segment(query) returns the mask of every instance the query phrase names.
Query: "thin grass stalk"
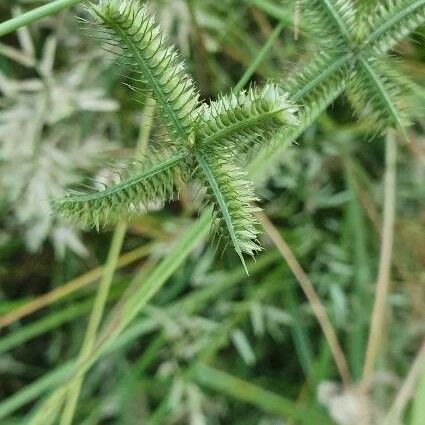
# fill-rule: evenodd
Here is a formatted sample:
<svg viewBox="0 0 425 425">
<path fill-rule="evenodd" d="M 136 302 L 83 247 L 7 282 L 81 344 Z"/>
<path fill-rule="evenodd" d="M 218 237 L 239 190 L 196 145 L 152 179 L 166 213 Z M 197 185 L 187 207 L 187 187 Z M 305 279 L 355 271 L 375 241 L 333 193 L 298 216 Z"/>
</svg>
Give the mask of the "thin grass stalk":
<svg viewBox="0 0 425 425">
<path fill-rule="evenodd" d="M 62 10 L 72 6 L 76 4 L 81 3 L 86 0 L 56 0 L 44 5 L 22 14 L 18 16 L 0 24 L 0 37 L 12 32 L 20 28 L 30 24 L 43 18 L 59 12 Z"/>
<path fill-rule="evenodd" d="M 90 285 L 100 278 L 104 272 L 105 265 L 93 269 L 86 273 L 76 278 L 71 280 L 57 288 L 30 301 L 8 313 L 0 317 L 0 329 L 9 325 L 16 321 L 21 319 L 70 295 Z M 139 260 L 149 254 L 152 248 L 152 244 L 147 244 L 122 255 L 117 262 L 117 270 L 127 266 Z"/>
<path fill-rule="evenodd" d="M 258 54 L 246 70 L 233 90 L 236 92 L 240 91 L 249 81 L 258 68 L 258 67 L 264 59 L 267 54 L 282 31 L 286 25 L 281 21 L 272 32 L 264 45 L 258 53 Z"/>
<path fill-rule="evenodd" d="M 227 274 L 213 285 L 207 286 L 187 295 L 183 298 L 178 300 L 170 306 L 170 309 L 188 314 L 195 314 L 201 310 L 211 300 L 234 286 L 247 276 L 241 266 Z M 0 419 L 9 415 L 25 404 L 35 399 L 54 386 L 58 385 L 62 382 L 62 378 L 66 376 L 66 371 L 59 373 L 66 365 L 68 372 L 74 363 L 70 361 L 50 372 L 50 374 L 55 374 L 55 378 L 50 379 L 43 387 L 39 384 L 45 381 L 43 377 L 18 392 L 11 397 L 0 403 Z M 123 332 L 117 340 L 104 355 L 127 346 L 133 341 L 152 330 L 152 326 L 143 318 Z M 254 275 L 260 271 L 264 271 L 274 263 L 278 257 L 277 252 L 271 251 L 258 258 L 256 262 L 251 262 L 248 266 L 250 274 Z M 143 277 L 141 272 L 138 280 L 134 282 L 134 286 L 141 284 Z M 145 275 L 150 271 L 144 265 Z"/>
<path fill-rule="evenodd" d="M 388 130 L 386 138 L 386 161 L 384 195 L 384 203 L 381 246 L 380 253 L 379 267 L 371 323 L 362 378 L 361 387 L 364 392 L 368 391 L 380 345 L 384 331 L 386 307 L 390 284 L 390 276 L 393 247 L 396 199 L 396 170 L 397 148 L 394 130 Z"/>
<path fill-rule="evenodd" d="M 16 347 L 21 345 L 30 340 L 35 338 L 40 335 L 45 334 L 54 329 L 66 323 L 76 320 L 76 318 L 82 316 L 90 311 L 91 303 L 90 301 L 86 301 L 77 304 L 73 304 L 66 308 L 57 310 L 56 309 L 48 315 L 36 321 L 32 321 L 27 325 L 1 338 L 0 343 L 0 355 Z"/>
<path fill-rule="evenodd" d="M 77 360 L 77 364 L 86 361 L 90 353 L 94 346 L 98 330 L 105 308 L 109 292 L 118 260 L 119 254 L 121 250 L 127 227 L 126 223 L 120 221 L 115 228 L 107 260 L 102 279 L 98 287 L 98 289 L 81 349 Z M 62 425 L 71 425 L 72 423 L 83 382 L 84 378 L 83 373 L 74 383 L 70 389 L 66 400 L 60 423 Z"/>
<path fill-rule="evenodd" d="M 339 342 L 336 332 L 319 297 L 307 275 L 302 268 L 292 251 L 278 231 L 264 213 L 257 213 L 256 216 L 266 232 L 287 263 L 290 269 L 299 283 L 308 300 L 320 326 L 327 341 L 329 346 L 342 382 L 347 387 L 350 385 L 352 380 L 344 353 Z"/>
<path fill-rule="evenodd" d="M 288 27 L 293 26 L 294 22 L 293 18 L 287 11 L 282 9 L 282 5 L 273 3 L 269 0 L 244 0 L 242 1 L 250 6 L 254 6 L 265 13 L 271 17 L 281 21 Z M 302 24 L 299 27 L 300 30 L 303 29 Z"/>
<path fill-rule="evenodd" d="M 212 211 L 208 210 L 201 215 L 200 219 L 195 221 L 189 229 L 184 233 L 180 239 L 169 253 L 158 265 L 140 286 L 136 293 L 123 304 L 121 321 L 117 322 L 112 330 L 103 337 L 97 340 L 95 345 L 84 362 L 73 368 L 71 372 L 65 377 L 69 380 L 64 380 L 61 385 L 53 393 L 61 395 L 50 400 L 59 402 L 66 394 L 72 386 L 75 381 L 85 374 L 96 361 L 110 349 L 122 333 L 164 284 L 167 280 L 182 263 L 195 246 L 207 235 L 210 228 Z M 48 417 L 56 411 L 56 406 L 52 405 L 47 402 L 42 405 L 34 418 L 27 425 L 43 425 L 42 417 Z"/>
</svg>

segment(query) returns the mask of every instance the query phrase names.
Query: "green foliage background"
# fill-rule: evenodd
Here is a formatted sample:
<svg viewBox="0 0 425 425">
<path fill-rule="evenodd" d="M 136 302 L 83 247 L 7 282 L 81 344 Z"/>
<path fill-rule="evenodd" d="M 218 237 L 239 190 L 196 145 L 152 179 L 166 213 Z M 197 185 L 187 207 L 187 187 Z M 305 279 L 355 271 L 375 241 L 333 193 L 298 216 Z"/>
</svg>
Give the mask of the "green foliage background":
<svg viewBox="0 0 425 425">
<path fill-rule="evenodd" d="M 400 391 L 424 338 L 425 188 L 424 85 L 424 26 L 394 47 L 390 72 L 402 94 L 402 106 L 411 124 L 406 130 L 409 143 L 397 135 L 396 212 L 390 293 L 385 300 L 385 324 L 370 391 L 362 395 L 340 387 L 341 380 L 327 344 L 308 301 L 287 264 L 266 235 L 260 238 L 266 250 L 248 265 L 249 278 L 232 250 L 216 253 L 205 231 L 208 217 L 197 218 L 199 187 L 182 186 L 179 200 L 130 222 L 121 254 L 127 254 L 113 278 L 103 332 L 111 341 L 87 374 L 75 417 L 76 424 L 358 424 L 362 413 L 369 412 L 369 424 L 400 423 L 419 425 L 423 416 L 423 382 L 418 386 L 416 406 L 408 396 L 398 413 Z M 28 423 L 53 388 L 61 388 L 69 363 L 79 353 L 100 274 L 95 270 L 107 260 L 112 232 L 80 232 L 53 214 L 48 198 L 62 196 L 70 185 L 85 183 L 95 175 L 99 182 L 113 179 L 106 162 L 131 157 L 148 142 L 161 143 L 166 136 L 148 96 L 135 99 L 124 83 L 125 67 L 116 65 L 87 34 L 91 28 L 78 22 L 75 16 L 88 17 L 84 9 L 78 5 L 0 39 L 0 325 L 7 323 L 0 331 L 0 424 Z M 370 127 L 370 113 L 356 118 L 362 95 L 349 98 L 342 94 L 306 130 L 293 146 L 269 152 L 274 161 L 257 156 L 251 166 L 264 212 L 285 239 L 314 286 L 339 337 L 355 386 L 361 381 L 381 250 L 386 139 Z M 254 81 L 278 80 L 283 88 L 304 87 L 309 77 L 298 73 L 323 45 L 303 18 L 309 11 L 303 2 L 299 10 L 301 18 L 294 35 L 295 3 L 275 0 L 166 0 L 151 2 L 163 27 L 180 49 L 204 99 L 212 99 L 234 87 L 246 70 L 255 65 Z M 0 3 L 1 21 L 44 3 L 36 0 L 7 1 Z M 33 299 L 37 308 L 31 315 L 7 322 Z M 56 289 L 60 295 L 56 301 L 48 301 L 41 309 L 40 296 Z M 357 1 L 362 9 L 380 1 Z M 154 298 L 139 312 L 153 290 L 158 290 Z M 121 311 L 120 299 L 132 301 Z M 421 376 L 420 363 L 414 376 Z"/>
</svg>

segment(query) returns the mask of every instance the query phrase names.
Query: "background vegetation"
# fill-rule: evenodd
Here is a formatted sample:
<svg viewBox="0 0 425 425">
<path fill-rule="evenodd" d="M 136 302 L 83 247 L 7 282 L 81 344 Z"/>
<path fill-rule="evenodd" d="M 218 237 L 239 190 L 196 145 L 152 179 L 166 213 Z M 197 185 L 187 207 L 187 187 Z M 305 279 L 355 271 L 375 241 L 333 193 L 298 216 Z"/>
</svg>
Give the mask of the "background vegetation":
<svg viewBox="0 0 425 425">
<path fill-rule="evenodd" d="M 247 264 L 250 274 L 248 278 L 236 254 L 230 250 L 220 253 L 208 241 L 207 216 L 198 217 L 199 187 L 181 187 L 179 200 L 140 216 L 129 225 L 119 224 L 114 231 L 79 231 L 52 213 L 51 198 L 62 196 L 70 185 L 85 183 L 88 175 L 102 181 L 113 179 L 107 161 L 130 157 L 151 142 L 160 143 L 165 136 L 153 103 L 147 95 L 136 99 L 124 82 L 125 66 L 115 64 L 76 17 L 88 17 L 82 5 L 75 5 L 0 38 L 0 389 L 0 424 L 49 423 L 60 410 L 73 360 L 80 356 L 80 372 L 91 367 L 83 381 L 73 424 L 342 424 L 421 424 L 425 419 L 424 319 L 425 303 L 425 184 L 424 88 L 425 54 L 423 25 L 392 50 L 391 74 L 403 93 L 402 105 L 412 125 L 406 127 L 408 142 L 399 130 L 371 131 L 368 111 L 357 119 L 346 95 L 342 94 L 311 124 L 297 141 L 256 157 L 249 170 L 260 196 L 263 252 Z M 180 49 L 205 101 L 236 86 L 243 87 L 250 79 L 261 82 L 271 79 L 289 89 L 299 71 L 323 45 L 309 26 L 304 3 L 274 0 L 164 0 L 151 2 L 162 26 Z M 101 330 L 86 333 L 89 314 L 101 313 L 94 300 L 99 281 L 111 286 Z M 36 0 L 4 0 L 0 5 L 1 22 L 48 2 Z M 358 0 L 360 11 L 382 1 Z"/>
</svg>

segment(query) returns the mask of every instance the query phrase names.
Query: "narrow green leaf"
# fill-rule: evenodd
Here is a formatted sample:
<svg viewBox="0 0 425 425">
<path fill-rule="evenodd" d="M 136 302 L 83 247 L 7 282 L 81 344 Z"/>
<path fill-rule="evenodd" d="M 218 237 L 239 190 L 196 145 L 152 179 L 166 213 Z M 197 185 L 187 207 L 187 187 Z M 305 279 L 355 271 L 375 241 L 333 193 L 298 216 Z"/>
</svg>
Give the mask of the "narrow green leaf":
<svg viewBox="0 0 425 425">
<path fill-rule="evenodd" d="M 7 21 L 0 23 L 0 37 L 39 20 L 43 18 L 59 12 L 62 10 L 72 6 L 76 4 L 81 3 L 86 0 L 56 0 L 44 5 L 22 14 Z"/>
<path fill-rule="evenodd" d="M 229 374 L 206 365 L 207 364 L 199 363 L 193 368 L 193 378 L 202 385 L 241 401 L 248 403 L 262 410 L 279 415 L 285 419 L 296 420 L 305 425 L 310 425 L 329 424 L 330 422 L 319 413 L 295 402 L 244 380 L 233 376 Z"/>
</svg>

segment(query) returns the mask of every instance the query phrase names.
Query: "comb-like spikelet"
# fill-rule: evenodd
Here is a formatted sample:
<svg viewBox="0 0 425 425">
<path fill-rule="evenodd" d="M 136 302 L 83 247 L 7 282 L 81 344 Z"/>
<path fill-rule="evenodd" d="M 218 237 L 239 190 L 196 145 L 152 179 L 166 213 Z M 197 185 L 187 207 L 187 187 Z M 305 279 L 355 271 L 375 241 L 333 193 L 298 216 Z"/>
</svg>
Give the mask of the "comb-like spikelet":
<svg viewBox="0 0 425 425">
<path fill-rule="evenodd" d="M 350 74 L 352 57 L 348 54 L 338 55 L 322 52 L 317 55 L 311 60 L 309 64 L 303 67 L 302 72 L 294 71 L 294 76 L 288 79 L 287 86 L 291 99 L 300 103 L 298 116 L 299 124 L 296 128 L 286 128 L 280 138 L 286 140 L 298 137 L 336 97 L 342 93 Z"/>
<path fill-rule="evenodd" d="M 356 30 L 356 9 L 351 0 L 301 0 L 301 14 L 308 23 L 307 27 L 311 29 L 312 32 L 317 34 L 328 48 L 335 49 L 345 49 L 346 45 L 353 40 Z"/>
<path fill-rule="evenodd" d="M 302 99 L 302 104 L 311 104 L 320 103 L 320 98 L 327 98 L 329 93 L 333 92 L 337 88 L 340 90 L 349 76 L 349 73 L 352 66 L 353 56 L 350 54 L 335 55 L 325 51 L 319 53 L 313 57 L 307 65 L 303 66 L 301 70 L 295 69 L 292 75 L 287 81 L 285 86 L 290 95 L 290 99 L 299 103 Z"/>
<path fill-rule="evenodd" d="M 184 144 L 188 143 L 196 109 L 199 105 L 198 94 L 191 79 L 185 72 L 184 67 L 175 48 L 168 45 L 154 17 L 151 16 L 146 6 L 138 0 L 102 0 L 96 5 L 92 5 L 91 9 L 97 20 L 104 28 L 102 36 L 106 38 L 105 42 L 109 42 L 120 47 L 119 59 L 132 69 L 136 76 L 134 89 L 137 90 L 137 79 L 146 84 L 156 101 L 162 120 L 168 129 L 171 140 Z"/>
<path fill-rule="evenodd" d="M 200 125 L 196 130 L 196 139 L 201 150 L 229 149 L 232 153 L 245 152 L 257 145 L 263 145 L 270 142 L 277 133 L 281 132 L 283 128 L 297 126 L 297 121 L 295 117 L 296 108 L 288 99 L 288 95 L 279 86 L 269 83 L 262 87 L 253 87 L 238 94 L 232 93 L 206 105 L 202 108 Z"/>
<path fill-rule="evenodd" d="M 228 155 L 205 156 L 199 153 L 198 157 L 199 169 L 199 177 L 207 186 L 208 203 L 214 207 L 214 225 L 221 239 L 231 244 L 245 266 L 243 254 L 253 255 L 262 248 L 257 241 L 258 231 L 256 218 L 253 214 L 259 209 L 252 204 L 257 200 L 254 192 L 252 183 L 248 178 L 246 173 L 236 165 Z"/>
<path fill-rule="evenodd" d="M 376 60 L 369 60 L 359 56 L 355 69 L 347 86 L 348 97 L 357 114 L 368 122 L 372 131 L 377 132 L 389 126 L 398 126 L 401 130 L 406 123 L 402 111 L 400 99 L 400 90 L 391 77 L 386 71 L 384 63 Z"/>
<path fill-rule="evenodd" d="M 419 26 L 425 23 L 425 0 L 387 0 L 377 2 L 374 9 L 368 19 L 368 33 L 363 42 L 362 49 L 369 47 L 373 49 L 375 55 L 380 55 L 390 50 L 399 42 Z"/>
<path fill-rule="evenodd" d="M 134 162 L 120 177 L 120 183 L 111 184 L 101 190 L 83 194 L 74 193 L 55 202 L 56 211 L 74 223 L 86 228 L 103 226 L 112 224 L 122 219 L 128 219 L 148 209 L 151 202 L 164 202 L 174 197 L 175 191 L 175 181 L 185 176 L 184 155 L 171 153 L 160 153 L 152 151 L 141 162 Z"/>
</svg>

